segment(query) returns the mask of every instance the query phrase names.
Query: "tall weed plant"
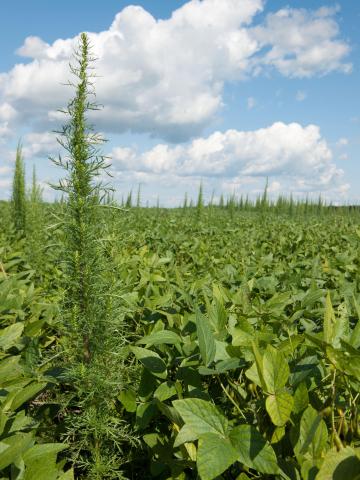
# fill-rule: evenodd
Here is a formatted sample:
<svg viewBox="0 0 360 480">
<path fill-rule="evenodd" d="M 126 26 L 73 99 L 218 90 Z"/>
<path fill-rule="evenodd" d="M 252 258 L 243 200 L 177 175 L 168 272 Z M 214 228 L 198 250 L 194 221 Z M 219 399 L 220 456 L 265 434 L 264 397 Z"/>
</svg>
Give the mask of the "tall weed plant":
<svg viewBox="0 0 360 480">
<path fill-rule="evenodd" d="M 109 260 L 105 254 L 104 229 L 102 199 L 106 197 L 106 188 L 99 179 L 107 167 L 107 161 L 101 152 L 101 146 L 104 141 L 93 129 L 87 119 L 88 112 L 99 108 L 94 99 L 94 93 L 92 66 L 93 59 L 87 35 L 82 33 L 71 71 L 77 81 L 71 84 L 75 89 L 75 95 L 63 111 L 69 120 L 59 133 L 58 141 L 67 153 L 65 157 L 52 160 L 66 171 L 66 177 L 55 187 L 65 195 L 66 205 L 63 217 L 63 253 L 65 278 L 62 310 L 63 324 L 63 341 L 65 364 L 65 381 L 72 390 L 72 396 L 67 392 L 63 399 L 63 411 L 66 429 L 66 438 L 72 446 L 73 460 L 80 475 L 91 479 L 122 478 L 121 466 L 126 460 L 128 442 L 133 440 L 123 420 L 121 410 L 117 408 L 116 399 L 132 371 L 124 365 L 125 333 L 121 315 L 112 294 L 114 282 Z"/>
<path fill-rule="evenodd" d="M 25 232 L 26 218 L 26 201 L 25 178 L 25 169 L 23 157 L 21 144 L 19 142 L 16 152 L 15 170 L 14 171 L 12 190 L 12 211 L 14 224 L 17 232 L 22 234 Z"/>
</svg>

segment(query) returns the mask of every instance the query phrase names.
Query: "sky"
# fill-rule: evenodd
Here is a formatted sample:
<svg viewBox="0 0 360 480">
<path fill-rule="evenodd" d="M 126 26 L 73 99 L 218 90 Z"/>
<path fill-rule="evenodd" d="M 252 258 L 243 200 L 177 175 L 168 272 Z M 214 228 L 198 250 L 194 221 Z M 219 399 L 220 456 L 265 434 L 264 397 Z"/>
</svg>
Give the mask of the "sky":
<svg viewBox="0 0 360 480">
<path fill-rule="evenodd" d="M 107 140 L 102 148 L 110 163 L 108 181 L 114 186 L 118 200 L 140 185 L 142 204 L 172 206 L 181 204 L 185 195 L 195 198 L 202 182 L 206 199 L 234 194 L 254 197 L 262 191 L 267 180 L 271 197 L 291 194 L 297 198 L 322 198 L 336 204 L 360 203 L 360 164 L 358 158 L 360 144 L 359 41 L 360 2 L 352 0 L 334 2 L 330 0 L 215 0 L 165 1 L 161 0 L 88 2 L 84 0 L 55 2 L 40 0 L 10 2 L 4 0 L 1 11 L 0 49 L 0 199 L 10 199 L 16 147 L 21 140 L 28 181 L 34 166 L 46 200 L 55 199 L 55 191 L 49 186 L 65 174 L 49 160 L 49 156 L 65 155 L 56 140 L 56 132 L 68 119 L 58 111 L 66 106 L 75 91 L 65 83 L 73 80 L 69 68 L 81 32 L 87 32 L 96 58 L 94 86 L 102 109 L 89 115 L 89 120 Z"/>
</svg>

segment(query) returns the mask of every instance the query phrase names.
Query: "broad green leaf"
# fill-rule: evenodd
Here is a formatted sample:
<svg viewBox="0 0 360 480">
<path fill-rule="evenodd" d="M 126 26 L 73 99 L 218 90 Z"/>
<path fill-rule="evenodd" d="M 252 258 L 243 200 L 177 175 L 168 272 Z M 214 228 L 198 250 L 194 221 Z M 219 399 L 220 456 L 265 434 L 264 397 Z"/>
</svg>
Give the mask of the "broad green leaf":
<svg viewBox="0 0 360 480">
<path fill-rule="evenodd" d="M 65 444 L 37 444 L 32 447 L 23 454 L 23 458 L 26 468 L 24 480 L 50 480 L 58 478 L 59 469 L 56 463 L 57 455 L 59 452 L 67 448 Z"/>
<path fill-rule="evenodd" d="M 74 474 L 73 469 L 71 469 L 63 473 L 59 476 L 57 480 L 74 480 Z"/>
<path fill-rule="evenodd" d="M 200 366 L 198 370 L 199 374 L 205 376 L 219 375 L 221 373 L 216 370 L 212 368 L 208 368 L 203 366 Z"/>
<path fill-rule="evenodd" d="M 134 354 L 138 360 L 142 363 L 145 368 L 149 370 L 152 374 L 160 378 L 164 379 L 167 377 L 167 373 L 166 366 L 164 362 L 157 353 L 151 350 L 140 347 L 135 347 L 133 346 L 129 348 Z"/>
<path fill-rule="evenodd" d="M 15 410 L 21 406 L 26 402 L 31 399 L 35 396 L 46 387 L 47 383 L 45 382 L 33 382 L 22 389 L 15 395 L 12 401 L 11 405 L 11 409 Z"/>
<path fill-rule="evenodd" d="M 339 451 L 333 450 L 328 451 L 325 457 L 319 472 L 316 477 L 316 480 L 360 480 L 360 459 L 353 448 L 349 447 L 344 448 Z"/>
<path fill-rule="evenodd" d="M 206 433 L 201 436 L 199 440 L 197 455 L 197 467 L 201 480 L 212 480 L 220 475 L 237 460 L 238 454 L 236 450 L 232 445 L 229 439 L 225 438 L 225 439 L 217 434 L 213 433 Z"/>
<path fill-rule="evenodd" d="M 2 440 L 0 443 L 0 471 L 16 461 L 19 456 L 26 450 L 31 447 L 34 442 L 33 435 L 32 433 L 19 433 Z"/>
<path fill-rule="evenodd" d="M 293 372 L 290 378 L 290 382 L 293 387 L 295 387 L 306 379 L 310 377 L 315 377 L 320 379 L 321 375 L 319 368 L 319 358 L 314 355 L 313 356 L 309 356 L 302 359 L 296 363 L 295 367 L 293 367 Z"/>
<path fill-rule="evenodd" d="M 9 430 L 9 433 L 12 433 L 23 430 L 32 426 L 36 425 L 36 423 L 32 417 L 26 416 L 25 411 L 26 410 L 21 410 L 14 417 Z M 5 417 L 7 419 L 9 418 L 6 414 Z M 0 435 L 2 432 L 0 428 L 0 430 Z"/>
<path fill-rule="evenodd" d="M 140 344 L 145 344 L 148 346 L 166 344 L 176 344 L 182 342 L 181 337 L 176 333 L 172 331 L 167 330 L 163 330 L 151 334 L 142 338 L 135 343 Z"/>
<path fill-rule="evenodd" d="M 148 425 L 154 416 L 157 412 L 157 408 L 154 402 L 146 402 L 148 403 L 140 404 L 137 406 L 136 415 L 136 422 L 140 429 L 145 429 Z"/>
<path fill-rule="evenodd" d="M 166 403 L 162 402 L 157 399 L 154 399 L 154 402 L 157 407 L 162 414 L 167 417 L 170 421 L 171 422 L 177 425 L 181 425 L 182 423 L 182 419 L 178 411 L 172 406 L 167 405 Z"/>
<path fill-rule="evenodd" d="M 232 358 L 231 357 L 227 351 L 227 346 L 228 346 L 227 342 L 215 340 L 216 351 L 215 355 L 214 360 L 217 363 L 223 361 L 229 360 Z"/>
<path fill-rule="evenodd" d="M 352 375 L 356 378 L 360 378 L 360 355 L 353 355 L 346 351 L 345 352 L 334 348 L 330 346 L 326 346 L 326 353 L 328 358 L 335 367 L 339 370 L 348 375 Z"/>
<path fill-rule="evenodd" d="M 301 413 L 307 407 L 309 403 L 309 399 L 307 387 L 305 382 L 301 382 L 298 386 L 295 392 L 294 397 L 294 404 L 293 411 L 296 413 Z"/>
<path fill-rule="evenodd" d="M 301 459 L 300 465 L 301 479 L 304 480 L 316 480 L 318 472 L 322 462 L 322 459 L 314 457 L 309 457 L 307 454 L 305 457 Z"/>
<path fill-rule="evenodd" d="M 215 368 L 218 373 L 223 373 L 229 371 L 234 370 L 245 365 L 245 363 L 243 360 L 236 358 L 228 358 L 230 359 L 220 361 L 216 364 Z"/>
<path fill-rule="evenodd" d="M 234 346 L 251 347 L 254 337 L 254 332 L 249 332 L 242 329 L 240 325 L 231 330 L 232 338 L 232 345 Z"/>
<path fill-rule="evenodd" d="M 249 468 L 252 468 L 261 473 L 268 474 L 276 474 L 280 471 L 275 453 L 271 446 L 253 426 L 247 425 L 241 425 L 232 429 L 229 435 L 230 440 L 238 455 L 238 460 Z"/>
<path fill-rule="evenodd" d="M 145 402 L 151 399 L 155 390 L 157 386 L 157 378 L 152 375 L 147 369 L 143 369 L 141 373 L 140 383 L 139 385 L 138 392 L 137 392 L 140 400 L 144 402 Z"/>
<path fill-rule="evenodd" d="M 282 390 L 286 384 L 288 380 L 290 372 L 288 364 L 286 359 L 282 353 L 277 351 L 275 348 L 269 345 L 266 350 L 263 357 L 263 375 L 267 390 L 269 393 L 274 394 Z"/>
<path fill-rule="evenodd" d="M 290 356 L 304 340 L 304 339 L 303 335 L 293 335 L 287 339 L 283 341 L 276 347 L 278 351 L 282 353 L 285 356 Z"/>
<path fill-rule="evenodd" d="M 136 394 L 134 390 L 130 389 L 126 389 L 122 390 L 118 397 L 118 398 L 124 407 L 127 412 L 135 412 L 137 407 L 136 400 Z"/>
<path fill-rule="evenodd" d="M 264 378 L 263 359 L 263 358 L 255 342 L 253 340 L 252 344 L 252 348 L 254 355 L 255 359 L 255 363 L 257 371 L 257 375 L 259 379 L 259 383 L 261 387 L 265 392 L 267 389 L 266 383 Z"/>
<path fill-rule="evenodd" d="M 0 331 L 0 349 L 5 351 L 14 346 L 17 340 L 19 340 L 24 329 L 24 322 L 18 322 L 5 328 Z"/>
<path fill-rule="evenodd" d="M 214 303 L 212 306 L 205 296 L 207 314 L 210 322 L 217 337 L 218 338 L 223 338 L 226 334 L 227 313 L 224 306 L 223 301 L 215 297 L 214 298 Z"/>
<path fill-rule="evenodd" d="M 289 419 L 293 408 L 294 400 L 290 394 L 286 392 L 281 392 L 269 395 L 266 399 L 266 409 L 274 425 L 279 426 L 283 426 Z"/>
<path fill-rule="evenodd" d="M 312 289 L 308 291 L 304 297 L 301 302 L 302 307 L 305 307 L 312 306 L 316 303 L 322 300 L 324 294 L 323 290 L 319 289 Z"/>
<path fill-rule="evenodd" d="M 250 381 L 261 387 L 262 387 L 262 384 L 260 378 L 258 374 L 258 369 L 256 363 L 254 362 L 251 366 L 251 367 L 246 370 L 245 373 L 245 374 Z"/>
<path fill-rule="evenodd" d="M 177 395 L 177 391 L 174 384 L 170 382 L 164 382 L 159 385 L 159 386 L 154 393 L 154 397 L 163 402 L 164 401 L 174 396 L 175 395 Z"/>
<path fill-rule="evenodd" d="M 32 447 L 26 451 L 23 455 L 23 459 L 26 466 L 30 465 L 31 463 L 36 462 L 42 459 L 55 456 L 60 452 L 67 448 L 67 445 L 58 443 L 47 443 L 43 444 L 37 444 Z"/>
<path fill-rule="evenodd" d="M 216 350 L 216 346 L 214 336 L 207 318 L 199 312 L 197 312 L 196 317 L 196 326 L 200 352 L 202 360 L 205 366 L 209 366 L 215 358 Z"/>
<path fill-rule="evenodd" d="M 173 401 L 173 405 L 179 413 L 184 421 L 197 435 L 199 437 L 204 434 L 209 433 L 214 433 L 225 437 L 228 429 L 228 421 L 226 417 L 211 403 L 201 399 L 189 398 L 190 399 L 177 400 Z"/>
<path fill-rule="evenodd" d="M 199 438 L 197 434 L 192 428 L 189 424 L 184 424 L 178 433 L 175 440 L 174 445 L 175 448 L 185 443 L 193 442 Z"/>
<path fill-rule="evenodd" d="M 327 444 L 328 434 L 326 425 L 320 414 L 310 405 L 309 405 L 302 415 L 300 423 L 300 429 L 298 441 L 294 448 L 294 451 L 297 457 L 301 460 L 303 455 L 307 453 L 314 459 L 320 458 Z"/>
<path fill-rule="evenodd" d="M 285 427 L 283 426 L 275 428 L 275 429 L 272 435 L 271 440 L 271 444 L 275 444 L 282 440 L 285 435 L 286 431 Z"/>
<path fill-rule="evenodd" d="M 23 369 L 19 363 L 21 358 L 19 354 L 18 356 L 11 356 L 1 360 L 0 365 L 0 386 L 3 386 L 17 378 L 20 378 L 22 373 L 23 373 Z"/>
</svg>

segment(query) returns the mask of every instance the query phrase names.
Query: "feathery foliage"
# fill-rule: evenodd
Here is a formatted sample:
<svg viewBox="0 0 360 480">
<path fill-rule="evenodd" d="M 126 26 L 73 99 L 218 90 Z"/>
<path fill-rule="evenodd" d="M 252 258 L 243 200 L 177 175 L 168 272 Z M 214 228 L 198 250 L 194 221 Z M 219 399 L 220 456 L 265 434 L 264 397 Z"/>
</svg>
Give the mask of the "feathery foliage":
<svg viewBox="0 0 360 480">
<path fill-rule="evenodd" d="M 74 97 L 69 103 L 65 112 L 69 119 L 60 132 L 59 143 L 67 152 L 66 158 L 59 157 L 55 162 L 66 170 L 67 175 L 56 188 L 64 193 L 67 200 L 63 222 L 64 237 L 63 254 L 65 272 L 64 297 L 62 313 L 65 322 L 63 330 L 66 374 L 65 379 L 74 390 L 72 396 L 68 394 L 64 397 L 67 433 L 66 439 L 72 443 L 73 459 L 78 470 L 91 479 L 121 478 L 121 465 L 126 457 L 122 444 L 132 440 L 122 419 L 114 410 L 114 401 L 122 387 L 122 382 L 128 382 L 132 371 L 123 367 L 124 357 L 121 353 L 125 340 L 121 318 L 112 294 L 113 276 L 105 252 L 103 235 L 106 230 L 103 220 L 102 199 L 106 197 L 106 188 L 98 179 L 107 167 L 106 158 L 101 154 L 100 147 L 104 140 L 94 131 L 87 119 L 87 112 L 100 108 L 90 98 L 95 95 L 92 81 L 91 64 L 93 60 L 87 35 L 81 34 L 79 50 L 75 55 L 76 65 L 70 67 L 77 80 Z"/>
<path fill-rule="evenodd" d="M 25 178 L 25 169 L 24 162 L 22 154 L 22 147 L 20 142 L 17 147 L 16 154 L 15 170 L 14 171 L 12 193 L 12 200 L 13 218 L 16 230 L 23 233 L 25 232 L 26 218 L 26 201 Z"/>
</svg>

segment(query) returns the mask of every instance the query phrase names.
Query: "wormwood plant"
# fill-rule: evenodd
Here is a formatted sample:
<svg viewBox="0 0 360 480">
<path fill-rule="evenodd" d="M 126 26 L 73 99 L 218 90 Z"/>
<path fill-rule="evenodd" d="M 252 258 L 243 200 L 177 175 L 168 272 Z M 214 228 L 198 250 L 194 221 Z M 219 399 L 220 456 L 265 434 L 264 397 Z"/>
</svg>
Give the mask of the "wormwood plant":
<svg viewBox="0 0 360 480">
<path fill-rule="evenodd" d="M 123 325 L 111 292 L 113 276 L 105 255 L 102 234 L 105 228 L 101 202 L 107 190 L 99 178 L 106 168 L 106 158 L 101 154 L 100 147 L 104 140 L 93 129 L 86 119 L 87 112 L 99 108 L 97 103 L 90 100 L 95 94 L 91 80 L 94 76 L 91 71 L 92 58 L 87 34 L 81 34 L 79 48 L 75 55 L 75 65 L 71 65 L 71 72 L 76 78 L 76 83 L 70 83 L 75 89 L 75 95 L 63 112 L 70 119 L 62 128 L 58 141 L 68 155 L 52 160 L 66 171 L 67 175 L 55 188 L 63 192 L 67 200 L 63 221 L 63 251 L 65 279 L 62 313 L 64 320 L 63 335 L 64 355 L 67 361 L 65 379 L 74 391 L 66 394 L 64 411 L 67 439 L 72 445 L 73 459 L 80 475 L 90 479 L 122 478 L 119 466 L 126 460 L 122 442 L 131 439 L 121 417 L 121 411 L 116 411 L 116 397 L 121 390 L 123 381 L 128 382 L 129 370 L 125 370 L 122 349 L 125 341 Z"/>
<path fill-rule="evenodd" d="M 18 144 L 16 154 L 16 158 L 12 190 L 12 202 L 13 218 L 15 226 L 17 232 L 25 232 L 26 214 L 26 203 L 25 180 L 25 170 L 23 158 L 22 153 L 22 148 L 20 144 Z"/>
<path fill-rule="evenodd" d="M 200 218 L 204 207 L 203 190 L 203 185 L 201 181 L 199 188 L 197 203 L 196 207 L 197 211 L 197 216 L 199 220 Z"/>
<path fill-rule="evenodd" d="M 27 254 L 30 264 L 36 270 L 36 275 L 41 278 L 44 268 L 44 246 L 46 243 L 46 236 L 43 228 L 44 222 L 44 207 L 42 199 L 42 190 L 37 181 L 35 165 L 33 168 L 32 183 L 27 195 L 26 212 L 26 234 L 27 240 L 26 244 Z"/>
</svg>

